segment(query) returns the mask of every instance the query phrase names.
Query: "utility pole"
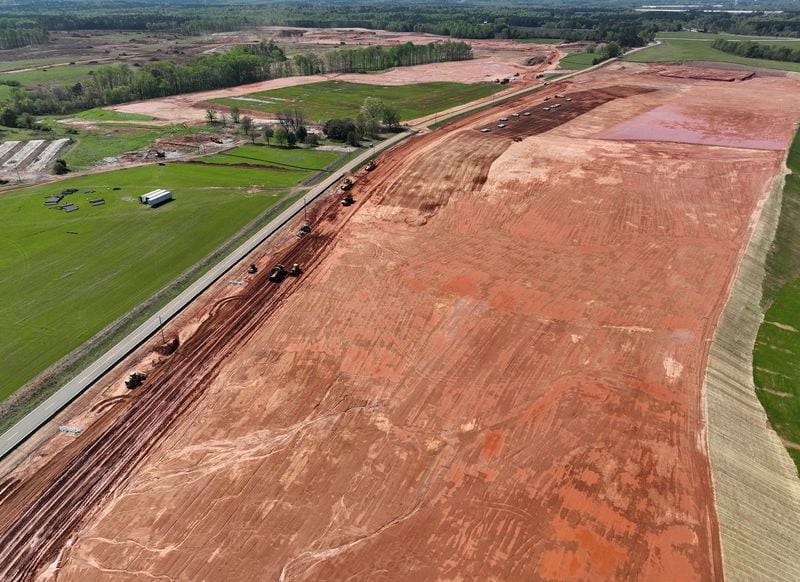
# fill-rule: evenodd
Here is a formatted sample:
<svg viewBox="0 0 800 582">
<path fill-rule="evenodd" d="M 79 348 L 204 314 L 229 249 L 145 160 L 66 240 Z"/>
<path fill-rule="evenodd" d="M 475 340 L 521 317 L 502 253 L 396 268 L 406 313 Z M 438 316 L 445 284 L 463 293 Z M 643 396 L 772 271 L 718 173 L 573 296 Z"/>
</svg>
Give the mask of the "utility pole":
<svg viewBox="0 0 800 582">
<path fill-rule="evenodd" d="M 163 344 L 166 344 L 166 341 L 163 329 L 163 324 L 162 319 L 160 315 L 158 315 L 159 325 L 160 330 Z"/>
<path fill-rule="evenodd" d="M 304 196 L 303 201 L 304 218 L 304 222 L 307 223 L 307 212 L 306 199 Z"/>
</svg>

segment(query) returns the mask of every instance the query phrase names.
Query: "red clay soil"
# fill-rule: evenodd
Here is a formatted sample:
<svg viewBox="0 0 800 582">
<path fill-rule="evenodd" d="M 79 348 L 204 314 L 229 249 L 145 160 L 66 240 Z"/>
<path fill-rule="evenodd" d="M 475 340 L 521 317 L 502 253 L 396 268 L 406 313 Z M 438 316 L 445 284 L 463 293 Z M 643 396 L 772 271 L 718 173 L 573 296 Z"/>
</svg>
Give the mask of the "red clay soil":
<svg viewBox="0 0 800 582">
<path fill-rule="evenodd" d="M 135 391 L 100 405 L 98 422 L 31 471 L 19 470 L 0 485 L 0 578 L 56 577 L 60 580 L 126 580 L 144 577 L 184 580 L 548 580 L 706 580 L 723 578 L 707 455 L 701 389 L 708 344 L 759 203 L 782 161 L 800 107 L 797 81 L 755 79 L 706 94 L 707 82 L 664 78 L 648 67 L 627 65 L 549 89 L 576 97 L 553 112 L 542 112 L 539 92 L 411 140 L 381 158 L 377 170 L 357 177 L 352 208 L 331 201 L 309 235 L 281 248 L 275 260 L 301 263 L 305 272 L 278 285 L 267 282 L 265 269 L 237 295 L 214 306 L 205 322 Z M 742 128 L 770 133 L 782 114 L 786 138 L 777 150 L 600 138 L 601 134 L 664 103 L 706 96 L 706 110 L 720 100 L 739 110 Z M 478 130 L 526 108 L 540 120 L 510 121 L 508 132 Z M 747 109 L 752 93 L 779 94 L 769 109 Z"/>
</svg>

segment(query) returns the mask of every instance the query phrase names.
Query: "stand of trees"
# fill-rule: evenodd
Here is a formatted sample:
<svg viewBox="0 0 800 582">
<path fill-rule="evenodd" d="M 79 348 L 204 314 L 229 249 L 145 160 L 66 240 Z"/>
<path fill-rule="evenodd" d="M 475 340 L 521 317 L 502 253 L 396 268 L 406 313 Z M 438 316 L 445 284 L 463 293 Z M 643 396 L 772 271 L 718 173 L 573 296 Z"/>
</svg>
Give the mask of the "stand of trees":
<svg viewBox="0 0 800 582">
<path fill-rule="evenodd" d="M 800 48 L 793 48 L 786 46 L 779 46 L 749 41 L 729 41 L 721 38 L 717 38 L 712 43 L 712 47 L 727 53 L 733 54 L 744 57 L 781 61 L 800 62 Z"/>
<path fill-rule="evenodd" d="M 48 31 L 40 28 L 4 28 L 0 27 L 0 49 L 12 49 L 32 45 L 45 44 L 48 40 Z"/>
<path fill-rule="evenodd" d="M 364 72 L 381 70 L 393 67 L 462 60 L 467 60 L 473 57 L 471 45 L 463 42 L 452 42 L 448 42 L 417 45 L 410 42 L 394 46 L 375 46 L 341 49 L 329 52 L 322 57 L 314 54 L 299 54 L 292 57 L 295 74 L 307 75 L 331 72 Z"/>
</svg>

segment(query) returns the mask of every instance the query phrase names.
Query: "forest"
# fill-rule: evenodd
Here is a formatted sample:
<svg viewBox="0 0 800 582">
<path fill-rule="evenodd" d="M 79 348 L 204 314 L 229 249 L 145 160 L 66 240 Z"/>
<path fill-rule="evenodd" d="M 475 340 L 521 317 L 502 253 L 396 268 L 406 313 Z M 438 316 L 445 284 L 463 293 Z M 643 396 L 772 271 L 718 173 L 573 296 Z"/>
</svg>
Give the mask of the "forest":
<svg viewBox="0 0 800 582">
<path fill-rule="evenodd" d="M 744 57 L 765 59 L 779 61 L 800 62 L 800 48 L 794 48 L 783 45 L 772 45 L 765 43 L 758 43 L 750 41 L 731 41 L 721 38 L 717 38 L 712 43 L 712 47 L 727 53 L 733 54 Z"/>
<path fill-rule="evenodd" d="M 171 61 L 156 61 L 132 68 L 125 64 L 99 67 L 91 72 L 89 80 L 69 87 L 38 88 L 32 91 L 17 87 L 12 88 L 10 110 L 17 115 L 65 114 L 100 106 L 130 101 L 241 85 L 281 77 L 332 72 L 364 72 L 381 70 L 390 67 L 469 59 L 473 57 L 471 46 L 463 42 L 451 42 L 416 45 L 409 43 L 388 47 L 366 47 L 337 49 L 322 56 L 305 54 L 287 58 L 280 46 L 271 40 L 255 45 L 236 46 L 227 52 L 198 57 L 183 66 Z"/>
</svg>

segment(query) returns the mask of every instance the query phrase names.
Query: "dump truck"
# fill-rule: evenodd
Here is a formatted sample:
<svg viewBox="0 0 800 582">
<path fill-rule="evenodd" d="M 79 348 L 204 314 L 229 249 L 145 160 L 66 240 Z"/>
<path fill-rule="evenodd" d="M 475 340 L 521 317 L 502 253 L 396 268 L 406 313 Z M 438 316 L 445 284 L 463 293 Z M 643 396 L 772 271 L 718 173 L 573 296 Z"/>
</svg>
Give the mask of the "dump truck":
<svg viewBox="0 0 800 582">
<path fill-rule="evenodd" d="M 289 276 L 295 277 L 299 276 L 302 272 L 302 271 L 299 264 L 298 263 L 294 263 L 288 273 Z"/>
<path fill-rule="evenodd" d="M 342 191 L 347 191 L 352 188 L 353 184 L 353 183 L 352 179 L 348 177 L 344 179 L 340 187 Z"/>
<path fill-rule="evenodd" d="M 377 167 L 377 164 L 374 159 L 372 159 L 364 166 L 364 170 L 368 172 L 372 171 L 373 170 Z"/>
<path fill-rule="evenodd" d="M 252 274 L 256 273 L 258 269 L 255 263 L 251 263 L 248 267 L 247 272 L 251 274 Z"/>
<path fill-rule="evenodd" d="M 287 272 L 283 264 L 277 264 L 272 270 L 269 275 L 269 281 L 276 283 L 280 283 L 287 276 Z"/>
<path fill-rule="evenodd" d="M 125 385 L 127 389 L 133 389 L 140 386 L 146 378 L 146 374 L 136 371 L 134 371 L 129 375 L 125 381 Z"/>
</svg>

